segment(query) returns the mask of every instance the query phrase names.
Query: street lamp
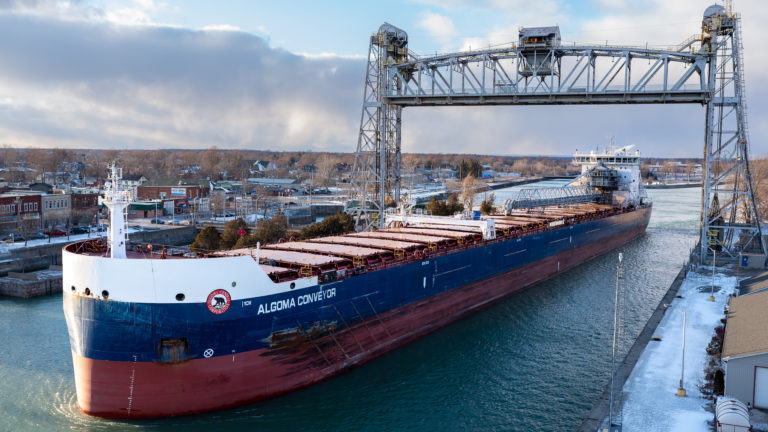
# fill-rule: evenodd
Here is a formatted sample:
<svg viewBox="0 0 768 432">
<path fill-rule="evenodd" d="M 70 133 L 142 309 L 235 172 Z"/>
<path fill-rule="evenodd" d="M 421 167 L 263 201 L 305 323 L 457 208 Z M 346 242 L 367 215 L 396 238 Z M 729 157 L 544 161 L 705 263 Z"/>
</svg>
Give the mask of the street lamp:
<svg viewBox="0 0 768 432">
<path fill-rule="evenodd" d="M 679 386 L 677 390 L 676 395 L 682 397 L 686 397 L 686 391 L 684 387 L 684 371 L 685 349 L 686 322 L 686 312 L 682 310 L 683 318 L 682 346 L 681 371 L 681 375 L 679 383 Z"/>
<path fill-rule="evenodd" d="M 716 251 L 713 247 L 712 250 L 713 254 L 712 275 L 711 294 L 708 300 L 712 302 L 716 301 L 715 300 L 714 294 L 715 278 L 715 271 L 716 255 Z"/>
</svg>

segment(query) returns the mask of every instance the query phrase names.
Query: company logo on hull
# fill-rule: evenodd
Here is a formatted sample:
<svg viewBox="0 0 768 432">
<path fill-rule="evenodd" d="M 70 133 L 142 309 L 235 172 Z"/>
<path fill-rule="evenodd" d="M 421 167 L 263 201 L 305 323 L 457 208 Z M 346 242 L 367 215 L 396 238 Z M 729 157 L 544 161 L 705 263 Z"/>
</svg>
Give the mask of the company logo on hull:
<svg viewBox="0 0 768 432">
<path fill-rule="evenodd" d="M 221 289 L 217 289 L 210 293 L 207 299 L 207 306 L 210 312 L 214 314 L 222 314 L 228 310 L 230 306 L 231 302 L 231 297 L 229 293 L 225 290 Z"/>
</svg>

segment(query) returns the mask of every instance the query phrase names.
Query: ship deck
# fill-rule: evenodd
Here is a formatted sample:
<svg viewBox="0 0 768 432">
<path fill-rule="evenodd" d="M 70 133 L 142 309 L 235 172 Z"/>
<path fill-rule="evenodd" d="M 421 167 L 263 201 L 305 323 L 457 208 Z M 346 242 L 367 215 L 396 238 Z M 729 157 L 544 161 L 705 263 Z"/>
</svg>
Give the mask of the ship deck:
<svg viewBox="0 0 768 432">
<path fill-rule="evenodd" d="M 421 224 L 417 226 L 405 226 L 391 227 L 372 231 L 320 237 L 299 241 L 284 241 L 255 248 L 245 248 L 226 251 L 203 251 L 191 253 L 160 245 L 140 244 L 130 244 L 126 253 L 128 259 L 189 259 L 240 256 L 251 256 L 272 279 L 277 282 L 312 276 L 335 279 L 427 258 L 437 254 L 441 255 L 491 242 L 502 241 L 626 212 L 632 210 L 600 204 L 591 203 L 565 206 L 555 206 L 533 209 L 514 210 L 507 215 L 494 214 L 486 217 L 493 219 L 496 231 L 496 239 L 484 240 L 480 228 L 450 223 L 444 219 L 440 224 Z M 109 256 L 109 251 L 103 239 L 94 239 L 66 246 L 70 252 L 96 256 Z"/>
</svg>

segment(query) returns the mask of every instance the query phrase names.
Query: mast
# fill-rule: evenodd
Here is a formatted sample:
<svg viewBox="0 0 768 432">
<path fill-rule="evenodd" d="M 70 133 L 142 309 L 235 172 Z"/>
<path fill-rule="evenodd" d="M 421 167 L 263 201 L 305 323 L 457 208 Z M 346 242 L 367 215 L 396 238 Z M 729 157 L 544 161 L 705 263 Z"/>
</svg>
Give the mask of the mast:
<svg viewBox="0 0 768 432">
<path fill-rule="evenodd" d="M 109 220 L 108 241 L 110 248 L 110 257 L 116 259 L 122 259 L 126 258 L 126 230 L 125 212 L 132 199 L 130 191 L 123 188 L 121 181 L 122 171 L 114 162 L 109 166 L 108 183 L 105 189 L 105 195 L 104 204 L 108 207 L 110 215 Z"/>
</svg>

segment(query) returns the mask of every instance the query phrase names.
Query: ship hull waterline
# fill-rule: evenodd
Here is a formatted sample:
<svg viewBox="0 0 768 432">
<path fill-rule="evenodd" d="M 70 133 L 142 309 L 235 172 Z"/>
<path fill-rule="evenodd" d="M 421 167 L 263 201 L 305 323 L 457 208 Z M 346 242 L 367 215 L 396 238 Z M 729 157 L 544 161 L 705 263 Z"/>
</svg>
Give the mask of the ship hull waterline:
<svg viewBox="0 0 768 432">
<path fill-rule="evenodd" d="M 621 246 L 644 234 L 650 215 L 650 208 L 636 210 L 642 215 L 638 224 L 616 235 L 575 248 L 496 275 L 377 314 L 373 319 L 347 325 L 345 329 L 316 342 L 311 337 L 300 346 L 277 350 L 268 347 L 209 358 L 196 358 L 172 364 L 158 362 L 95 360 L 72 351 L 78 402 L 81 411 L 91 415 L 110 418 L 147 418 L 194 414 L 237 406 L 270 398 L 305 387 L 341 373 L 351 367 L 360 365 L 511 295 Z"/>
</svg>

